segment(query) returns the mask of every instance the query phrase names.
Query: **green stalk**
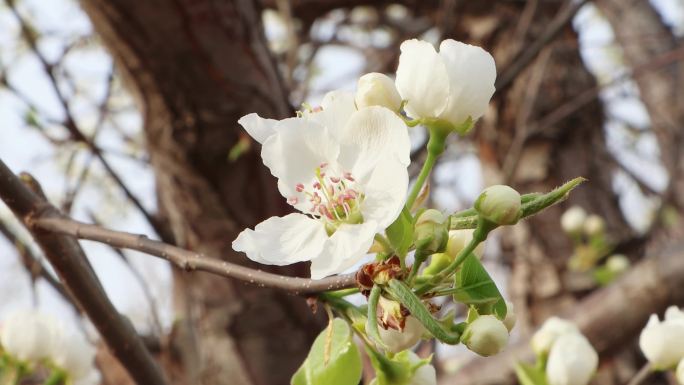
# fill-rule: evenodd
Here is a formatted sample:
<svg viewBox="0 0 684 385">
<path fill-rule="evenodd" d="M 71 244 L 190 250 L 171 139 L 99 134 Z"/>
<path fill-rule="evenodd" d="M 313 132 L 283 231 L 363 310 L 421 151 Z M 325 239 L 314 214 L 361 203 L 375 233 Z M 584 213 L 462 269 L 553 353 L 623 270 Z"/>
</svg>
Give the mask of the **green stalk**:
<svg viewBox="0 0 684 385">
<path fill-rule="evenodd" d="M 382 288 L 378 285 L 374 285 L 369 295 L 368 302 L 367 316 L 366 327 L 366 333 L 370 338 L 373 341 L 384 349 L 387 350 L 380 336 L 379 331 L 377 320 L 377 308 L 380 296 L 382 292 Z"/>
</svg>

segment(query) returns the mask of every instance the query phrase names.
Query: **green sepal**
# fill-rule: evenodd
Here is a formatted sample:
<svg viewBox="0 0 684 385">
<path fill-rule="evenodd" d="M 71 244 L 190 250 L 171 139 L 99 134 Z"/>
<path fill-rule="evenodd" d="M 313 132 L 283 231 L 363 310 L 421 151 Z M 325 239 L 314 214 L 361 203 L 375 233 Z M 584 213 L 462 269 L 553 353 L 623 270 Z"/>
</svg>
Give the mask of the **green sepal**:
<svg viewBox="0 0 684 385">
<path fill-rule="evenodd" d="M 523 363 L 517 363 L 514 368 L 517 377 L 521 385 L 548 385 L 548 383 L 545 372 L 543 367 L 535 366 Z"/>
<path fill-rule="evenodd" d="M 307 358 L 291 379 L 291 385 L 357 385 L 361 379 L 362 371 L 362 365 L 360 353 L 352 338 L 352 332 L 348 324 L 340 319 L 334 319 L 332 326 L 332 336 L 328 342 L 328 328 L 321 332 L 314 342 Z M 329 356 L 326 363 L 325 352 L 327 343 L 330 343 Z"/>
<path fill-rule="evenodd" d="M 431 360 L 432 356 L 426 359 L 420 359 L 416 361 L 410 361 L 411 354 L 415 354 L 408 350 L 403 351 L 395 355 L 390 359 L 374 351 L 367 349 L 368 354 L 372 365 L 376 373 L 376 377 L 371 383 L 371 385 L 406 385 L 411 384 L 416 371 L 421 367 L 425 365 L 429 365 Z"/>
<path fill-rule="evenodd" d="M 414 228 L 414 220 L 406 208 L 404 208 L 397 219 L 387 228 L 386 232 L 387 238 L 395 252 L 402 260 L 404 259 L 413 242 Z"/>
</svg>

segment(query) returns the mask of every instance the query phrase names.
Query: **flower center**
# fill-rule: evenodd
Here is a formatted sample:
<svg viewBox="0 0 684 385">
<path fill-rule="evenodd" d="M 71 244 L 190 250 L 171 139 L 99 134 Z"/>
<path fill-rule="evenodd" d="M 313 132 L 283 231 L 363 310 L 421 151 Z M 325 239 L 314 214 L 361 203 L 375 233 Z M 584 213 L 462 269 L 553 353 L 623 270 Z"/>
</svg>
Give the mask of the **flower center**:
<svg viewBox="0 0 684 385">
<path fill-rule="evenodd" d="M 315 176 L 308 186 L 300 182 L 295 186 L 295 190 L 303 195 L 310 204 L 308 213 L 314 217 L 325 221 L 328 228 L 333 232 L 336 227 L 343 223 L 362 223 L 363 219 L 360 208 L 364 195 L 355 188 L 355 179 L 351 172 L 337 172 L 328 166 L 328 163 L 322 163 L 315 170 Z M 301 201 L 299 197 L 294 196 L 287 199 L 289 204 L 296 205 Z"/>
</svg>

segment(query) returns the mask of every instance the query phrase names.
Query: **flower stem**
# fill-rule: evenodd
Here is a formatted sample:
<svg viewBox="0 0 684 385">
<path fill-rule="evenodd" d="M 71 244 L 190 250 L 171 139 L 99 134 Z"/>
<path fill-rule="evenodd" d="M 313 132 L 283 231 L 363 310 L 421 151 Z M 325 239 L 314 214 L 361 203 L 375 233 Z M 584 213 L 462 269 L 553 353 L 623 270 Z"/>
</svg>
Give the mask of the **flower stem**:
<svg viewBox="0 0 684 385">
<path fill-rule="evenodd" d="M 412 207 L 425 182 L 436 162 L 437 157 L 432 153 L 428 152 L 427 158 L 409 195 L 405 206 L 409 211 Z"/>
<path fill-rule="evenodd" d="M 373 341 L 379 346 L 386 350 L 379 333 L 378 325 L 377 320 L 377 308 L 380 296 L 381 296 L 382 290 L 381 286 L 377 285 L 374 285 L 369 295 L 368 302 L 367 320 L 366 327 L 366 333 L 370 338 Z"/>
</svg>

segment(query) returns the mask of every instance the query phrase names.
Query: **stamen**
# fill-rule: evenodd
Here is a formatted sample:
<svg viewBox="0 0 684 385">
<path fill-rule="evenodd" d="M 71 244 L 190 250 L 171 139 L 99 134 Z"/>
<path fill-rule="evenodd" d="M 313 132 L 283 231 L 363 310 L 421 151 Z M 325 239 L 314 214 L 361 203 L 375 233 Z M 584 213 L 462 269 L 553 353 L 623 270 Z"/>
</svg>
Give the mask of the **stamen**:
<svg viewBox="0 0 684 385">
<path fill-rule="evenodd" d="M 328 163 L 326 162 L 324 162 L 322 163 L 318 166 L 322 169 L 328 166 Z"/>
<path fill-rule="evenodd" d="M 331 182 L 335 183 L 335 184 L 340 182 L 340 178 L 338 177 L 330 177 L 329 180 L 330 178 Z"/>
<path fill-rule="evenodd" d="M 345 179 L 346 179 L 353 182 L 354 180 L 355 182 L 355 180 L 352 175 L 351 172 L 345 172 L 343 175 Z"/>
<path fill-rule="evenodd" d="M 299 200 L 298 199 L 297 197 L 291 197 L 287 199 L 287 203 L 294 206 L 295 205 L 297 204 Z"/>
<path fill-rule="evenodd" d="M 303 192 L 304 188 L 304 185 L 302 183 L 298 183 L 295 187 L 295 190 L 298 192 Z"/>
</svg>

